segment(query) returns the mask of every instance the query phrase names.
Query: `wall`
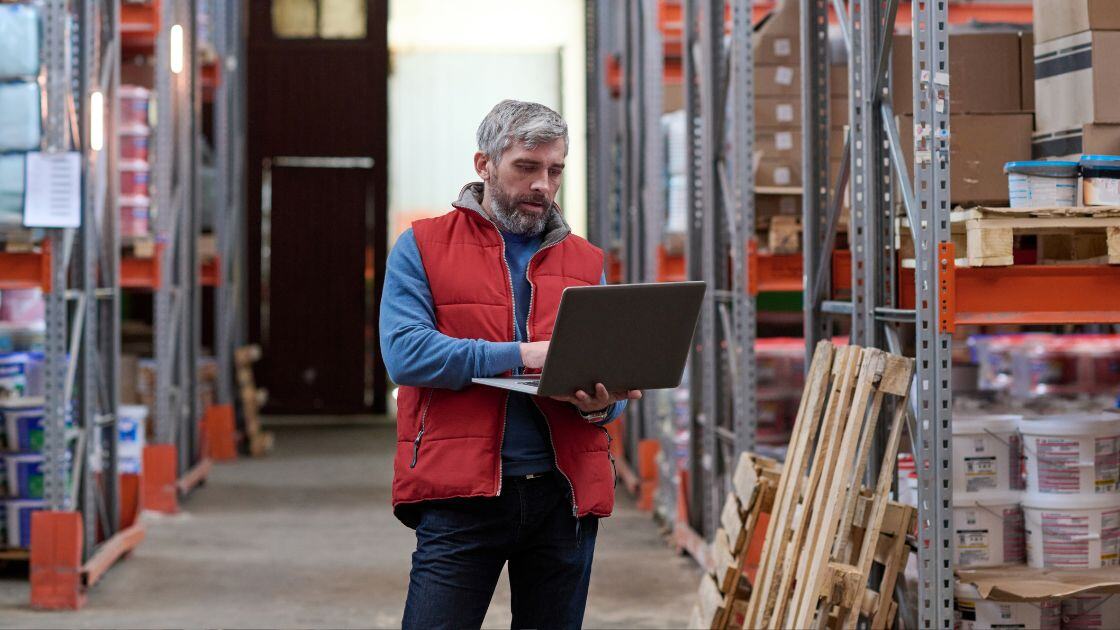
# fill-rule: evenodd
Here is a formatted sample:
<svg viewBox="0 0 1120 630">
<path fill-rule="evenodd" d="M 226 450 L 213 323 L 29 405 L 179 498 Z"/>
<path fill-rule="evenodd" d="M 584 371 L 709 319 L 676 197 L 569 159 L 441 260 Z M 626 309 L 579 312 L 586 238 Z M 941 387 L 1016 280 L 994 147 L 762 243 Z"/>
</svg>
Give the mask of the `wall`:
<svg viewBox="0 0 1120 630">
<path fill-rule="evenodd" d="M 570 148 L 566 162 L 565 181 L 561 194 L 565 216 L 576 234 L 586 235 L 586 154 L 585 17 L 583 0 L 392 0 L 390 4 L 389 43 L 391 54 L 424 52 L 445 53 L 456 51 L 531 56 L 539 59 L 541 54 L 559 52 L 561 60 L 560 92 L 561 96 L 560 111 L 569 124 Z M 408 85 L 404 77 L 395 77 L 396 67 L 392 65 L 390 79 L 390 130 L 397 109 L 408 106 L 408 94 L 393 94 L 393 85 Z M 393 166 L 412 168 L 391 156 L 390 190 L 390 213 L 407 212 L 394 197 L 394 183 L 399 179 L 392 171 Z M 449 187 L 443 202 L 448 203 L 455 197 L 462 182 L 433 182 L 440 187 Z M 395 136 L 391 140 L 390 155 L 395 157 L 401 149 Z M 472 138 L 481 116 L 462 131 Z M 461 156 L 468 176 L 473 173 L 469 154 Z M 423 147 L 431 151 L 440 151 L 441 147 Z M 390 225 L 390 234 L 397 233 L 396 226 Z M 480 73 L 476 80 L 486 81 L 485 75 Z M 413 159 L 406 164 L 418 164 Z"/>
</svg>

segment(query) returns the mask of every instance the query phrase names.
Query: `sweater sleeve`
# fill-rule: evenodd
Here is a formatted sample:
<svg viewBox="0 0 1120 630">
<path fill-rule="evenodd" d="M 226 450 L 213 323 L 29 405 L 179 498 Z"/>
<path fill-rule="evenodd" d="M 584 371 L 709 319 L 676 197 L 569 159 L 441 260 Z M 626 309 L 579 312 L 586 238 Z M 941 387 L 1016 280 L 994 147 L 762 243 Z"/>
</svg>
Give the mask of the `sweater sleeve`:
<svg viewBox="0 0 1120 630">
<path fill-rule="evenodd" d="M 461 389 L 469 385 L 472 378 L 494 376 L 522 366 L 519 343 L 513 342 L 492 342 L 484 340 L 455 338 L 440 333 L 436 325 L 434 302 L 413 232 L 410 228 L 400 236 L 388 258 L 379 316 L 381 353 L 388 373 L 394 383 L 407 386 Z"/>
</svg>

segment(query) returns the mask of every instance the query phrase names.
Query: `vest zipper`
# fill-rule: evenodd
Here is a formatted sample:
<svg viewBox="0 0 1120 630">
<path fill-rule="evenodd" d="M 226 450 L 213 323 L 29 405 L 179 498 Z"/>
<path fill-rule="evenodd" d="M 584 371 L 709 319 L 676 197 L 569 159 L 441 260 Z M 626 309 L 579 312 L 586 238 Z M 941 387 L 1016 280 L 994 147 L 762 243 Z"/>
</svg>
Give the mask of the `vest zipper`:
<svg viewBox="0 0 1120 630">
<path fill-rule="evenodd" d="M 532 337 L 532 330 L 533 310 L 535 298 L 535 284 L 530 277 L 533 262 L 540 253 L 562 242 L 566 236 L 555 242 L 543 247 L 533 254 L 526 266 L 526 278 L 530 285 L 530 300 L 526 325 L 527 341 L 531 343 Z M 544 419 L 554 457 L 554 464 L 557 470 L 569 485 L 571 498 L 573 516 L 577 519 L 578 528 L 578 507 L 573 484 L 568 476 L 559 465 L 558 457 L 548 417 L 532 397 L 531 399 Z"/>
<path fill-rule="evenodd" d="M 421 416 L 420 427 L 416 437 L 413 442 L 413 455 L 410 468 L 414 468 L 417 464 L 419 450 L 426 427 L 426 416 L 427 416 L 434 390 L 429 390 Z"/>
<path fill-rule="evenodd" d="M 607 454 L 612 467 L 613 478 L 612 481 L 612 485 L 617 486 L 618 476 L 616 462 L 611 451 L 612 438 L 608 430 L 604 426 L 598 425 L 598 427 L 603 431 L 607 438 Z"/>
<path fill-rule="evenodd" d="M 512 272 L 507 259 L 505 242 L 497 225 L 490 218 L 483 215 L 499 235 L 501 250 L 501 259 L 505 267 L 509 290 L 511 309 L 511 336 L 514 343 L 518 342 L 518 337 L 516 325 L 516 311 L 515 296 L 512 281 Z M 504 436 L 508 413 L 508 404 L 511 392 L 506 391 L 498 446 L 499 454 L 499 464 L 496 496 L 500 496 L 504 471 L 504 466 L 501 456 L 501 449 L 504 444 Z"/>
</svg>

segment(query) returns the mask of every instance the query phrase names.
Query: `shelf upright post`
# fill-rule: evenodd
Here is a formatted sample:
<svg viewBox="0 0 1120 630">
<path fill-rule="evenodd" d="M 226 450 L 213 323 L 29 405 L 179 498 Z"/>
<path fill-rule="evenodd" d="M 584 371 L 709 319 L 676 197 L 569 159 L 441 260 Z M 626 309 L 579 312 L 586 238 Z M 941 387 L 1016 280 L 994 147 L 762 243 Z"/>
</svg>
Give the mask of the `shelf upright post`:
<svg viewBox="0 0 1120 630">
<path fill-rule="evenodd" d="M 235 341 L 239 308 L 237 294 L 240 284 L 236 269 L 242 249 L 238 244 L 241 187 L 235 164 L 241 129 L 236 125 L 238 92 L 240 88 L 241 74 L 238 64 L 237 47 L 238 2 L 234 0 L 215 0 L 212 14 L 216 53 L 220 80 L 215 91 L 214 108 L 215 177 L 217 206 L 214 210 L 214 228 L 218 257 L 218 284 L 215 289 L 214 324 L 215 355 L 218 369 L 217 403 L 232 406 L 234 398 L 233 352 L 237 345 Z"/>
<path fill-rule="evenodd" d="M 804 288 L 803 309 L 806 352 L 806 371 L 817 342 L 831 337 L 831 322 L 821 308 L 821 303 L 831 292 L 831 262 L 830 231 L 836 228 L 830 224 L 828 213 L 830 199 L 829 136 L 830 63 L 828 34 L 829 16 L 828 0 L 800 0 L 800 34 L 802 81 L 802 122 L 803 136 L 802 163 L 803 181 L 802 212 Z M 840 188 L 835 195 L 844 193 Z"/>
<path fill-rule="evenodd" d="M 69 498 L 68 480 L 70 476 L 66 430 L 66 423 L 69 395 L 67 384 L 67 344 L 69 327 L 68 304 L 66 299 L 68 258 L 67 246 L 73 243 L 72 232 L 66 229 L 48 229 L 46 237 L 51 248 L 50 267 L 51 286 L 45 295 L 45 413 L 43 490 L 48 509 L 54 511 L 74 509 Z M 67 0 L 47 0 L 44 5 L 43 36 L 46 77 L 46 120 L 44 128 L 45 148 L 47 152 L 65 152 L 71 147 L 67 111 L 67 105 L 71 91 L 68 23 L 70 19 Z"/>
<path fill-rule="evenodd" d="M 727 225 L 726 235 L 730 242 L 731 269 L 729 306 L 731 313 L 731 331 L 727 342 L 732 405 L 731 415 L 734 434 L 734 456 L 727 462 L 727 473 L 732 474 L 740 452 L 754 452 L 757 427 L 757 381 L 755 351 L 757 324 L 757 298 L 751 293 L 748 280 L 752 259 L 746 255 L 749 243 L 754 242 L 755 206 L 753 157 L 754 151 L 754 108 L 752 20 L 752 0 L 732 0 L 732 28 L 729 61 L 731 112 L 731 152 L 719 165 L 721 175 L 730 172 L 730 176 L 721 176 L 719 180 Z"/>
<path fill-rule="evenodd" d="M 175 342 L 176 314 L 179 298 L 175 284 L 176 274 L 175 260 L 177 253 L 176 230 L 180 205 L 176 174 L 176 120 L 179 114 L 175 98 L 178 88 L 170 67 L 171 28 L 178 23 L 175 2 L 160 2 L 159 32 L 156 40 L 155 71 L 156 103 L 157 118 L 154 136 L 156 163 L 153 173 L 156 212 L 155 231 L 156 240 L 163 247 L 155 253 L 161 257 L 159 285 L 155 291 L 154 306 L 154 337 L 156 372 L 155 409 L 155 444 L 160 445 L 172 445 L 176 443 L 179 401 L 181 394 L 175 387 L 173 371 L 176 346 Z"/>
<path fill-rule="evenodd" d="M 914 192 L 918 222 L 912 225 L 916 250 L 916 281 L 917 414 L 916 464 L 919 477 L 919 595 L 919 629 L 949 630 L 953 623 L 953 574 L 951 541 L 952 495 L 951 472 L 951 335 L 941 328 L 939 292 L 942 268 L 953 261 L 940 258 L 940 245 L 949 242 L 950 191 L 949 182 L 950 117 L 947 2 L 915 1 L 912 14 L 912 33 L 914 137 Z"/>
<path fill-rule="evenodd" d="M 181 477 L 204 456 L 201 449 L 201 405 L 197 378 L 201 331 L 201 305 L 200 264 L 197 247 L 201 230 L 200 157 L 202 92 L 199 57 L 198 19 L 201 0 L 189 0 L 181 5 L 184 28 L 185 66 L 183 74 L 185 107 L 181 129 L 183 136 L 181 144 L 183 172 L 183 204 L 181 216 L 179 273 L 184 304 L 182 315 L 184 322 L 180 329 L 180 374 L 183 392 L 179 469 Z"/>
<path fill-rule="evenodd" d="M 664 49 L 658 22 L 659 0 L 640 0 L 642 37 L 643 43 L 640 66 L 642 77 L 642 147 L 636 158 L 641 161 L 641 192 L 638 200 L 642 229 L 640 236 L 643 265 L 640 278 L 642 282 L 658 282 L 658 247 L 661 241 L 666 208 L 665 185 L 665 153 L 661 119 L 663 96 Z M 641 438 L 657 436 L 657 406 L 653 395 L 638 400 L 643 424 Z M 634 456 L 630 461 L 637 462 L 637 441 L 633 441 Z"/>
</svg>

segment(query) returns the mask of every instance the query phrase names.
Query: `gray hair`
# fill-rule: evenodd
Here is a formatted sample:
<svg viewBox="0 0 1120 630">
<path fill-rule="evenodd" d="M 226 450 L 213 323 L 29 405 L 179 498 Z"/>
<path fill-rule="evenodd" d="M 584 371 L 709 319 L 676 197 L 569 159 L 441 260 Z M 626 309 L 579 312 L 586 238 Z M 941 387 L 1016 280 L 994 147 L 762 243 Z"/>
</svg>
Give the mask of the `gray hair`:
<svg viewBox="0 0 1120 630">
<path fill-rule="evenodd" d="M 530 149 L 563 138 L 567 149 L 568 141 L 568 131 L 566 122 L 557 112 L 541 104 L 508 99 L 500 102 L 488 113 L 481 123 L 477 131 L 478 149 L 497 164 L 504 153 L 515 139 Z"/>
</svg>

